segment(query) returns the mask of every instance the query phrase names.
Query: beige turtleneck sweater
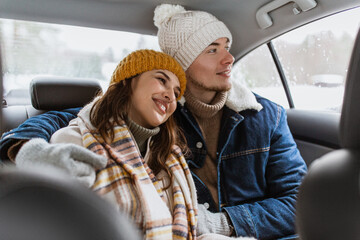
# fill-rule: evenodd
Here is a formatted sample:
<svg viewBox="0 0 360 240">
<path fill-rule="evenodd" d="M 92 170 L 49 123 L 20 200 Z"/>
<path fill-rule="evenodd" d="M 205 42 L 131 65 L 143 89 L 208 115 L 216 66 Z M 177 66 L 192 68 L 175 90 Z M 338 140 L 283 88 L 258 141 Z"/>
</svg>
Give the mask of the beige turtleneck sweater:
<svg viewBox="0 0 360 240">
<path fill-rule="evenodd" d="M 151 129 L 145 128 L 139 125 L 135 122 L 128 118 L 126 122 L 130 130 L 134 137 L 139 149 L 142 156 L 146 156 L 145 155 L 147 148 L 147 141 L 149 138 L 158 134 L 160 130 L 160 128 L 158 127 Z"/>
<path fill-rule="evenodd" d="M 205 184 L 209 189 L 216 205 L 218 205 L 217 176 L 217 170 L 216 155 L 218 144 L 218 140 L 223 109 L 227 98 L 227 92 L 219 92 L 214 98 L 210 104 L 206 104 L 200 101 L 191 94 L 190 91 L 186 91 L 184 95 L 186 102 L 186 107 L 190 110 L 197 121 L 199 125 L 203 135 L 206 145 L 207 149 L 207 153 L 204 165 L 199 169 L 191 169 Z"/>
</svg>

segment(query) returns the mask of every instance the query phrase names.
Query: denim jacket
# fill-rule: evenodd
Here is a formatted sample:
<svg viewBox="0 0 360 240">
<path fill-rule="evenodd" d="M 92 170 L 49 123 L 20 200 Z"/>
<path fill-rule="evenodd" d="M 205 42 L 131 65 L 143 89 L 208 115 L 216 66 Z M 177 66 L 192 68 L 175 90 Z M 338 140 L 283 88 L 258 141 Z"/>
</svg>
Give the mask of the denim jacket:
<svg viewBox="0 0 360 240">
<path fill-rule="evenodd" d="M 49 141 L 53 133 L 63 127 L 67 126 L 71 120 L 77 117 L 77 115 L 81 108 L 72 108 L 61 111 L 49 111 L 44 114 L 32 117 L 27 120 L 16 128 L 4 133 L 2 136 L 0 143 L 0 162 L 5 163 L 9 161 L 9 158 L 7 154 L 9 148 L 15 143 L 20 140 L 26 140 L 34 138 L 41 138 L 47 141 Z"/>
<path fill-rule="evenodd" d="M 287 124 L 285 109 L 259 96 L 255 95 L 257 103 L 262 104 L 262 109 L 255 110 L 242 106 L 243 99 L 233 98 L 236 101 L 228 101 L 224 109 L 218 143 L 217 159 L 219 206 L 215 205 L 209 190 L 194 173 L 193 175 L 197 190 L 199 202 L 209 206 L 209 210 L 215 212 L 220 210 L 227 212 L 233 224 L 237 236 L 253 236 L 259 239 L 273 239 L 294 234 L 295 207 L 296 195 L 303 176 L 307 173 L 305 163 L 300 155 Z M 42 138 L 48 141 L 53 133 L 60 128 L 66 126 L 71 119 L 75 118 L 80 108 L 75 108 L 62 111 L 52 111 L 29 119 L 17 128 L 4 134 L 0 143 L 0 156 L 3 161 L 8 160 L 7 149 L 18 139 Z M 191 169 L 200 168 L 204 163 L 207 149 L 200 129 L 195 119 L 185 105 L 179 104 L 174 114 L 179 126 L 183 129 L 192 154 L 187 160 Z"/>
<path fill-rule="evenodd" d="M 210 211 L 216 212 L 220 210 L 227 212 L 233 224 L 237 236 L 253 236 L 259 239 L 273 239 L 295 234 L 295 207 L 296 195 L 302 179 L 307 170 L 306 165 L 299 152 L 288 127 L 285 110 L 280 106 L 255 94 L 257 101 L 264 107 L 259 111 L 248 109 L 237 112 L 225 106 L 223 113 L 217 151 L 218 193 L 219 205 L 216 206 L 208 189 L 197 176 L 193 173 L 198 195 L 198 201 L 208 206 Z M 180 127 L 184 130 L 188 145 L 191 151 L 191 155 L 188 159 L 188 164 L 191 169 L 201 168 L 204 164 L 207 151 L 205 142 L 200 129 L 195 119 L 185 105 L 178 104 L 175 117 Z"/>
</svg>

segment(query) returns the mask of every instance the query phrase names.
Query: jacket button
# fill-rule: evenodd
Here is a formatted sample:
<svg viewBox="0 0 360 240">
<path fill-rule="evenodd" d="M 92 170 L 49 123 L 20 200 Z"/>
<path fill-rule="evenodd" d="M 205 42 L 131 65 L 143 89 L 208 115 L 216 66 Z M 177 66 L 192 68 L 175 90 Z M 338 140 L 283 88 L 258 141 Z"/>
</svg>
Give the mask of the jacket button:
<svg viewBox="0 0 360 240">
<path fill-rule="evenodd" d="M 196 148 L 200 149 L 201 148 L 203 147 L 203 143 L 201 142 L 197 142 L 196 144 Z"/>
<path fill-rule="evenodd" d="M 206 202 L 203 204 L 206 209 L 209 209 L 209 203 Z"/>
</svg>

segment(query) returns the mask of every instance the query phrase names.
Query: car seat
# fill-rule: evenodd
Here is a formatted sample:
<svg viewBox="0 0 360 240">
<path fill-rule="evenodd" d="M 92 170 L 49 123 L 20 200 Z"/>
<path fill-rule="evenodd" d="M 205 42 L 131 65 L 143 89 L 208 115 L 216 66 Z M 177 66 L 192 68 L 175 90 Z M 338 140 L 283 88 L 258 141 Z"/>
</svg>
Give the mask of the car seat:
<svg viewBox="0 0 360 240">
<path fill-rule="evenodd" d="M 301 240 L 354 240 L 360 239 L 360 93 L 360 31 L 356 39 L 349 66 L 345 89 L 343 105 L 340 124 L 340 143 L 342 148 L 325 155 L 314 162 L 310 167 L 308 173 L 305 177 L 299 191 L 296 209 L 297 216 L 296 221 L 296 226 Z"/>
<path fill-rule="evenodd" d="M 112 240 L 140 240 L 140 234 L 130 222 L 129 219 L 118 211 L 110 204 L 88 189 L 54 169 L 37 169 L 19 170 L 12 167 L 3 167 L 0 171 L 0 239 L 29 240 Z"/>
<path fill-rule="evenodd" d="M 36 77 L 31 81 L 30 88 L 31 101 L 32 105 L 7 106 L 3 106 L 3 114 L 2 118 L 1 134 L 18 126 L 30 117 L 38 115 L 50 110 L 59 110 L 83 106 L 92 100 L 97 93 L 102 90 L 98 80 L 91 79 L 56 77 Z"/>
</svg>

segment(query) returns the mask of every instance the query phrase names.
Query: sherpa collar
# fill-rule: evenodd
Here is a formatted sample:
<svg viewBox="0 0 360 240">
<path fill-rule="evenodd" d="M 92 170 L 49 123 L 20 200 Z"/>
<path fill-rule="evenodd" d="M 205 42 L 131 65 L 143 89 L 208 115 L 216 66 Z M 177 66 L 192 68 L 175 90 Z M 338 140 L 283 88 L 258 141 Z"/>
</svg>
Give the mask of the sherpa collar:
<svg viewBox="0 0 360 240">
<path fill-rule="evenodd" d="M 238 82 L 232 81 L 232 87 L 229 92 L 227 98 L 225 105 L 231 109 L 237 112 L 240 112 L 244 110 L 254 110 L 259 111 L 263 108 L 261 104 L 257 102 L 255 95 L 247 88 Z M 179 102 L 182 106 L 184 105 L 186 101 L 184 97 L 182 97 L 179 101 Z"/>
</svg>

